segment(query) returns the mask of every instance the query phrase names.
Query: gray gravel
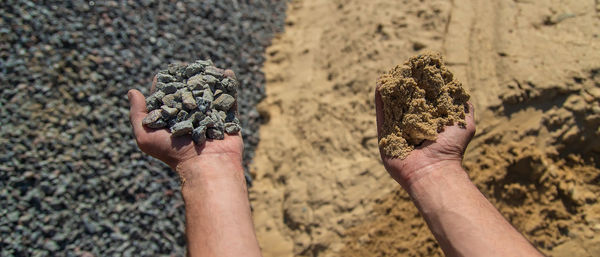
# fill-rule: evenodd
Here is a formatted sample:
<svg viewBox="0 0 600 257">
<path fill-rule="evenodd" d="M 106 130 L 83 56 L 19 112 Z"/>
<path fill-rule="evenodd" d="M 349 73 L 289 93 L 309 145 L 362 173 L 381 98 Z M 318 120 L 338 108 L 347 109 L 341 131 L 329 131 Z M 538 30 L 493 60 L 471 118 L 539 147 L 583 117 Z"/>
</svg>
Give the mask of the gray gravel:
<svg viewBox="0 0 600 257">
<path fill-rule="evenodd" d="M 169 130 L 172 137 L 191 136 L 195 144 L 202 145 L 206 139 L 224 139 L 224 133 L 237 134 L 241 129 L 239 120 L 236 116 L 234 105 L 239 83 L 234 74 L 226 74 L 227 71 L 215 67 L 211 61 L 199 60 L 188 65 L 184 64 L 170 64 L 168 69 L 159 72 L 156 77 L 162 81 L 167 80 L 171 82 L 157 82 L 156 89 L 150 96 L 146 97 L 146 108 L 148 113 L 142 121 L 143 126 L 155 129 L 164 128 Z"/>
<path fill-rule="evenodd" d="M 281 30 L 285 13 L 285 1 L 270 0 L 236 1 L 100 1 L 5 1 L 0 1 L 0 146 L 0 256 L 183 256 L 185 247 L 183 206 L 177 176 L 164 165 L 139 151 L 133 139 L 128 119 L 127 89 L 136 87 L 148 96 L 152 78 L 159 70 L 168 69 L 164 64 L 176 62 L 191 62 L 198 59 L 211 59 L 217 67 L 226 67 L 235 71 L 240 83 L 238 101 L 245 145 L 245 167 L 251 161 L 258 138 L 259 114 L 253 106 L 264 97 L 264 77 L 260 70 L 264 61 L 263 52 L 275 32 Z"/>
</svg>

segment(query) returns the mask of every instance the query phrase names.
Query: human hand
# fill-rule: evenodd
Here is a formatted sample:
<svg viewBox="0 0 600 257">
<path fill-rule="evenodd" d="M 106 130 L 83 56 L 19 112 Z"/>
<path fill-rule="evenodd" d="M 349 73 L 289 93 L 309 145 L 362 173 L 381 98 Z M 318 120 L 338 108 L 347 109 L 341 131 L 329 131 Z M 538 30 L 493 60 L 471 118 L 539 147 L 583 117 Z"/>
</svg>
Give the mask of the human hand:
<svg viewBox="0 0 600 257">
<path fill-rule="evenodd" d="M 469 110 L 465 117 L 466 127 L 462 128 L 457 125 L 445 127 L 444 131 L 440 133 L 435 141 L 425 140 L 422 144 L 418 146 L 404 159 L 391 158 L 385 155 L 380 147 L 380 154 L 385 167 L 388 172 L 403 188 L 408 189 L 416 181 L 426 175 L 442 168 L 460 168 L 465 149 L 475 133 L 474 110 L 472 103 L 468 103 Z M 383 103 L 380 95 L 376 88 L 375 93 L 376 113 L 378 137 L 381 140 L 383 123 Z"/>
<path fill-rule="evenodd" d="M 142 121 L 147 114 L 145 98 L 140 91 L 133 89 L 128 91 L 128 96 L 130 103 L 130 119 L 138 147 L 144 152 L 162 161 L 178 172 L 177 167 L 185 162 L 198 161 L 200 165 L 215 167 L 219 167 L 221 163 L 230 166 L 233 164 L 241 170 L 241 166 L 243 149 L 243 142 L 240 133 L 233 135 L 225 134 L 224 140 L 216 140 L 208 139 L 201 145 L 196 145 L 192 140 L 191 136 L 171 137 L 170 132 L 166 129 L 152 129 L 142 125 Z M 235 76 L 231 70 L 227 70 L 224 75 L 234 77 Z M 154 91 L 156 80 L 155 76 L 152 87 L 152 91 Z M 234 107 L 237 111 L 237 102 Z"/>
</svg>

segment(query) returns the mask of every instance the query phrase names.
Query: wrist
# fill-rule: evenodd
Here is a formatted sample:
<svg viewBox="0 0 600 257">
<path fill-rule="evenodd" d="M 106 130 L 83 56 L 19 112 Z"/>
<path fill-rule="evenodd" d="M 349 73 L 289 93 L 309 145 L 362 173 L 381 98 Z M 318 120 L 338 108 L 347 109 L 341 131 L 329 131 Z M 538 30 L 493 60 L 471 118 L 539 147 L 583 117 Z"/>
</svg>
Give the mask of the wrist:
<svg viewBox="0 0 600 257">
<path fill-rule="evenodd" d="M 404 172 L 398 172 L 401 178 L 397 179 L 401 185 L 405 190 L 410 191 L 412 187 L 422 179 L 430 178 L 438 176 L 447 176 L 458 171 L 465 173 L 462 167 L 461 160 L 451 160 L 442 160 L 434 163 L 423 165 L 416 167 L 403 167 Z"/>
<path fill-rule="evenodd" d="M 418 192 L 437 190 L 441 188 L 450 186 L 451 181 L 455 181 L 458 177 L 462 181 L 465 177 L 468 181 L 468 177 L 460 162 L 452 161 L 443 161 L 426 166 L 414 172 L 408 177 L 407 177 L 403 186 L 408 193 L 412 195 L 413 193 Z"/>
<path fill-rule="evenodd" d="M 211 183 L 217 183 L 220 181 L 236 181 L 238 180 L 245 181 L 243 168 L 241 164 L 241 160 L 224 155 L 215 155 L 211 156 L 197 156 L 183 161 L 176 165 L 175 170 L 179 175 L 181 180 L 182 192 L 186 190 L 204 186 Z"/>
</svg>

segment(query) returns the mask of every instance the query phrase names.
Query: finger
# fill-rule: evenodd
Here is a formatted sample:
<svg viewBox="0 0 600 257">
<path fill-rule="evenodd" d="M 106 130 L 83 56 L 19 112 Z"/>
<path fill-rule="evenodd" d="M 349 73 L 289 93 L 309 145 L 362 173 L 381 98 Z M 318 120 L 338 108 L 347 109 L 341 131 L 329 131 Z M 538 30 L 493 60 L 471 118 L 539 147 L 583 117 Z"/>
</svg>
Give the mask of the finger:
<svg viewBox="0 0 600 257">
<path fill-rule="evenodd" d="M 475 110 L 473 105 L 471 102 L 467 102 L 468 108 L 468 113 L 466 113 L 465 121 L 467 126 L 466 126 L 469 131 L 474 134 L 476 129 L 474 116 L 475 114 Z"/>
<path fill-rule="evenodd" d="M 153 79 L 152 85 L 151 87 L 151 91 L 149 92 L 154 93 L 156 89 L 157 80 L 157 76 L 155 75 Z"/>
<path fill-rule="evenodd" d="M 376 120 L 377 129 L 378 139 L 381 139 L 383 131 L 382 132 L 383 126 L 383 118 L 384 120 L 383 113 L 383 104 L 380 93 L 379 94 L 379 89 L 381 85 L 377 82 L 375 90 Z"/>
<path fill-rule="evenodd" d="M 142 123 L 142 121 L 147 114 L 145 99 L 142 93 L 137 90 L 133 89 L 128 91 L 128 96 L 130 104 L 130 121 L 134 131 L 136 138 L 138 138 L 145 133 Z"/>
<path fill-rule="evenodd" d="M 227 69 L 223 72 L 224 76 L 225 76 L 229 78 L 235 79 L 237 80 L 235 73 L 230 69 Z"/>
</svg>

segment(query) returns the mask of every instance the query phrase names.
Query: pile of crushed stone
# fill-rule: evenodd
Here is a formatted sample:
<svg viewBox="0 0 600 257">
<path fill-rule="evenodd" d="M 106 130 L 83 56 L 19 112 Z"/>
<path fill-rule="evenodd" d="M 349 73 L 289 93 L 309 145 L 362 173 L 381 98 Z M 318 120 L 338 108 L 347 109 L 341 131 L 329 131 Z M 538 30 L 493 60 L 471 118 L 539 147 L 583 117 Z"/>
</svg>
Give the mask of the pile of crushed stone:
<svg viewBox="0 0 600 257">
<path fill-rule="evenodd" d="M 287 1 L 265 0 L 241 1 L 50 1 L 0 0 L 0 107 L 0 142 L 4 147 L 0 154 L 0 256 L 185 256 L 185 211 L 176 174 L 166 164 L 141 152 L 134 139 L 128 117 L 129 105 L 126 95 L 128 90 L 136 88 L 148 97 L 152 77 L 170 63 L 211 59 L 217 67 L 226 67 L 235 71 L 241 86 L 237 90 L 238 118 L 243 128 L 244 151 L 243 162 L 249 185 L 252 180 L 248 168 L 254 157 L 254 150 L 258 143 L 261 118 L 255 107 L 265 96 L 265 78 L 262 72 L 266 48 L 275 34 L 283 29 Z"/>
<path fill-rule="evenodd" d="M 156 76 L 157 82 L 155 87 L 156 91 L 146 99 L 148 114 L 143 121 L 143 125 L 155 129 L 168 127 L 173 137 L 191 135 L 194 142 L 199 145 L 207 139 L 224 139 L 224 133 L 237 134 L 241 129 L 240 122 L 236 115 L 235 105 L 237 93 L 238 82 L 233 74 L 218 68 L 210 61 L 199 60 L 188 65 L 170 64 L 167 70 L 160 71 Z"/>
<path fill-rule="evenodd" d="M 465 126 L 465 113 L 468 109 L 467 101 L 470 97 L 461 84 L 445 66 L 442 56 L 438 53 L 430 52 L 411 57 L 406 63 L 397 66 L 380 77 L 377 82 L 383 105 L 383 112 L 384 118 L 381 138 L 379 143 L 380 147 L 388 157 L 404 159 L 413 149 L 425 140 L 436 140 L 438 133 L 443 132 L 444 126 L 454 125 Z"/>
</svg>

